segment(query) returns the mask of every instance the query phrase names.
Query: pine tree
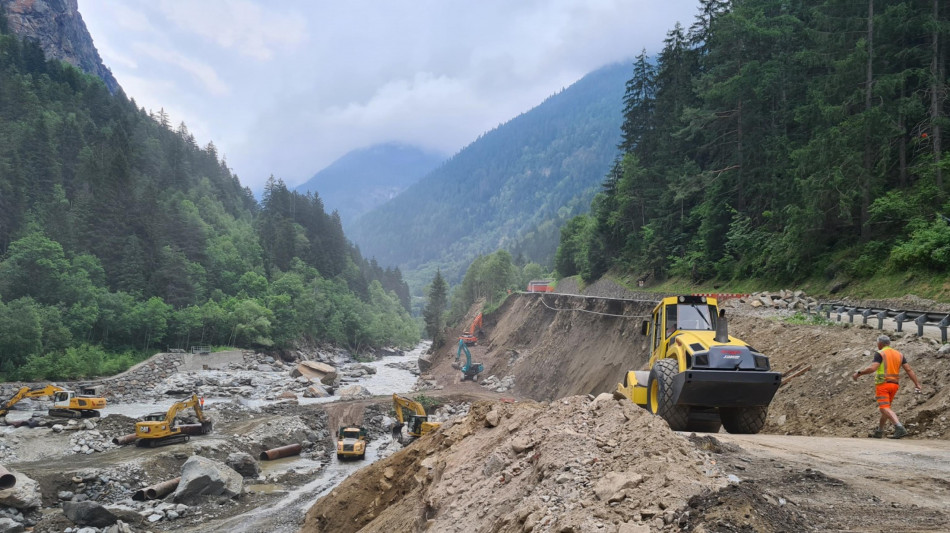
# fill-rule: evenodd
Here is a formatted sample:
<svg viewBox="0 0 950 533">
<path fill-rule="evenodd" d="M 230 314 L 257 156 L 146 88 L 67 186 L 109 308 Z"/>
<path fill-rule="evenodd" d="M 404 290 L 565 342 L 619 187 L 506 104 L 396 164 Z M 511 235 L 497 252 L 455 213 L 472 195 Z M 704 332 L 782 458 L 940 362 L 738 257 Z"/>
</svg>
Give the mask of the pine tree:
<svg viewBox="0 0 950 533">
<path fill-rule="evenodd" d="M 433 347 L 441 347 L 445 342 L 444 332 L 445 320 L 444 316 L 447 308 L 447 298 L 448 288 L 446 283 L 441 274 L 440 268 L 431 282 L 428 293 L 428 301 L 424 309 L 423 314 L 426 331 L 429 336 L 433 341 Z"/>
</svg>

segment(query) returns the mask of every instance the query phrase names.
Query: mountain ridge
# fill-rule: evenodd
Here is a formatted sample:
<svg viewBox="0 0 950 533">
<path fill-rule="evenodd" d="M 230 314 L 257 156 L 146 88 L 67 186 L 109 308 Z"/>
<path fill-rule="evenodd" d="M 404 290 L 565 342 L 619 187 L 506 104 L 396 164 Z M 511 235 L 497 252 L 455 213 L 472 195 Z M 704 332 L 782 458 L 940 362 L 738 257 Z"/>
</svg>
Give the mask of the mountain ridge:
<svg viewBox="0 0 950 533">
<path fill-rule="evenodd" d="M 61 60 L 101 79 L 112 94 L 116 94 L 121 88 L 110 69 L 104 65 L 78 9 L 78 0 L 0 0 L 0 7 L 5 15 L 11 32 L 19 37 L 35 40 L 48 58 Z"/>
</svg>

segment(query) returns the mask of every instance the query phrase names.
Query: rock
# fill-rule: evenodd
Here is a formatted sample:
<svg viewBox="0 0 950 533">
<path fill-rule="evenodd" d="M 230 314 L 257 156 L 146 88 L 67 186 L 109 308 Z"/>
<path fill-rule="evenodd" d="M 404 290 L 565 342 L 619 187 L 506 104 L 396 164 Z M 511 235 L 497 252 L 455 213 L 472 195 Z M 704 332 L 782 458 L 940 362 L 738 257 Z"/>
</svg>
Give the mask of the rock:
<svg viewBox="0 0 950 533">
<path fill-rule="evenodd" d="M 332 385 L 338 377 L 335 367 L 326 364 L 313 361 L 305 361 L 298 364 L 291 372 L 291 377 L 305 376 L 311 379 L 319 381 L 327 385 Z"/>
<path fill-rule="evenodd" d="M 64 430 L 64 426 L 60 424 L 54 424 L 51 428 L 54 433 L 60 433 Z"/>
<path fill-rule="evenodd" d="M 8 517 L 4 517 L 0 519 L 0 533 L 21 533 L 25 531 L 24 526 L 18 522 Z"/>
<path fill-rule="evenodd" d="M 134 533 L 134 530 L 127 524 L 120 520 L 114 525 L 104 529 L 102 533 Z"/>
<path fill-rule="evenodd" d="M 10 471 L 16 478 L 16 484 L 14 487 L 0 491 L 0 505 L 22 509 L 31 509 L 40 507 L 42 504 L 42 498 L 38 483 L 34 480 L 22 474 Z"/>
<path fill-rule="evenodd" d="M 432 358 L 435 355 L 431 353 L 425 353 L 418 358 L 418 363 L 419 371 L 423 373 L 427 372 L 433 367 Z"/>
<path fill-rule="evenodd" d="M 256 478 L 260 473 L 261 469 L 257 460 L 248 453 L 239 452 L 229 454 L 226 460 L 225 464 L 240 474 L 245 478 Z"/>
<path fill-rule="evenodd" d="M 608 472 L 599 480 L 594 485 L 593 489 L 596 497 L 602 501 L 609 501 L 614 500 L 619 492 L 626 489 L 637 487 L 643 480 L 642 475 L 637 474 L 614 472 Z"/>
<path fill-rule="evenodd" d="M 67 501 L 72 499 L 74 495 L 74 493 L 70 491 L 59 491 L 58 496 L 59 500 Z"/>
<path fill-rule="evenodd" d="M 264 364 L 259 364 L 261 365 L 257 365 L 257 371 L 262 372 L 274 372 L 275 370 L 273 366 Z"/>
<path fill-rule="evenodd" d="M 100 504 L 90 501 L 85 501 L 81 502 L 65 502 L 63 505 L 63 512 L 66 517 L 74 523 L 81 526 L 104 527 L 109 526 L 116 523 L 117 519 L 115 515 Z"/>
<path fill-rule="evenodd" d="M 359 385 L 354 385 L 352 386 L 343 388 L 339 392 L 340 400 L 351 400 L 372 397 L 372 393 L 365 388 Z"/>
<path fill-rule="evenodd" d="M 296 394 L 290 391 L 284 391 L 276 398 L 281 399 L 292 399 L 296 400 L 297 398 Z"/>
<path fill-rule="evenodd" d="M 529 437 L 525 436 L 519 436 L 512 440 L 511 447 L 514 452 L 519 454 L 523 452 L 528 449 L 532 448 L 534 444 Z"/>
<path fill-rule="evenodd" d="M 485 419 L 485 423 L 487 427 L 496 427 L 500 422 L 501 415 L 497 410 L 493 408 L 486 414 Z"/>
<path fill-rule="evenodd" d="M 329 392 L 323 387 L 319 385 L 312 385 L 306 389 L 304 393 L 304 397 L 309 398 L 323 398 L 331 396 Z"/>
<path fill-rule="evenodd" d="M 616 533 L 650 533 L 651 531 L 650 527 L 646 524 L 628 522 L 620 525 Z"/>
<path fill-rule="evenodd" d="M 198 503 L 204 496 L 225 496 L 232 499 L 243 491 L 243 476 L 230 467 L 214 460 L 199 456 L 190 456 L 181 469 L 181 481 L 172 496 L 173 502 L 191 505 Z"/>
</svg>

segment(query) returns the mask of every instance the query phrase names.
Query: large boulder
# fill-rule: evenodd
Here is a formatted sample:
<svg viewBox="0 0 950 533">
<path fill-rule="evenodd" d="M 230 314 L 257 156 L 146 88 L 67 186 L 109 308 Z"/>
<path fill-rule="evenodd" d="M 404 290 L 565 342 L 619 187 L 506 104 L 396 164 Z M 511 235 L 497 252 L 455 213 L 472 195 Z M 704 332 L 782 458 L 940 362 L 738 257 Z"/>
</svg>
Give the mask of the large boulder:
<svg viewBox="0 0 950 533">
<path fill-rule="evenodd" d="M 240 452 L 230 453 L 226 460 L 226 465 L 233 469 L 245 478 L 257 478 L 260 473 L 261 468 L 257 460 L 248 453 Z"/>
<path fill-rule="evenodd" d="M 25 531 L 25 527 L 20 523 L 10 518 L 6 517 L 2 517 L 0 520 L 0 533 L 22 533 Z"/>
<path fill-rule="evenodd" d="M 357 385 L 342 388 L 339 392 L 340 400 L 354 400 L 372 397 L 372 393 L 364 387 Z"/>
<path fill-rule="evenodd" d="M 9 472 L 16 477 L 16 483 L 13 487 L 0 491 L 0 505 L 22 509 L 33 509 L 42 506 L 42 498 L 38 483 L 34 480 L 20 473 L 14 472 Z"/>
<path fill-rule="evenodd" d="M 304 376 L 312 380 L 318 381 L 327 385 L 333 385 L 338 376 L 336 368 L 330 365 L 314 361 L 302 361 L 291 372 L 291 377 L 297 377 Z"/>
<path fill-rule="evenodd" d="M 426 353 L 421 355 L 418 359 L 418 368 L 421 373 L 425 373 L 429 371 L 433 366 L 432 358 L 433 358 L 435 354 L 431 352 Z"/>
<path fill-rule="evenodd" d="M 229 466 L 214 460 L 199 456 L 192 456 L 183 464 L 181 472 L 181 480 L 172 497 L 175 502 L 193 505 L 206 496 L 224 496 L 233 498 L 241 494 L 243 487 L 243 476 Z"/>
<path fill-rule="evenodd" d="M 81 526 L 88 526 L 100 528 L 109 526 L 116 523 L 117 517 L 110 511 L 96 502 L 88 501 L 77 502 L 69 501 L 63 504 L 63 512 L 66 517 L 74 523 Z"/>
</svg>

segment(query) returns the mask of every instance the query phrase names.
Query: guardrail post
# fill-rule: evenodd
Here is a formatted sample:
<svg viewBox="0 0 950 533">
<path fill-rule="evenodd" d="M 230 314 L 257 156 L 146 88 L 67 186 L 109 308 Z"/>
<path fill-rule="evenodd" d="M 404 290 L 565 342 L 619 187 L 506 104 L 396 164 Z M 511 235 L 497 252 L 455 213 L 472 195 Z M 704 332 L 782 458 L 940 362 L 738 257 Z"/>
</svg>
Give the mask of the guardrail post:
<svg viewBox="0 0 950 533">
<path fill-rule="evenodd" d="M 867 325 L 869 316 L 871 315 L 871 310 L 869 309 L 865 309 L 861 314 L 863 318 L 862 323 L 863 325 Z"/>
<path fill-rule="evenodd" d="M 919 337 L 923 337 L 924 324 L 927 322 L 927 314 L 923 314 L 918 316 L 914 321 L 918 328 L 917 334 Z"/>
<path fill-rule="evenodd" d="M 843 306 L 839 306 L 835 309 L 836 315 L 836 320 L 841 323 L 841 315 L 843 311 L 846 308 Z"/>
<path fill-rule="evenodd" d="M 947 329 L 950 324 L 950 315 L 946 315 L 937 325 L 941 332 L 941 343 L 947 343 Z"/>
<path fill-rule="evenodd" d="M 833 307 L 829 304 L 824 304 L 825 316 L 826 320 L 830 320 L 830 316 L 832 308 Z"/>
<path fill-rule="evenodd" d="M 896 331 L 898 332 L 902 332 L 902 324 L 907 318 L 907 316 L 906 311 L 903 311 L 894 317 L 897 323 Z"/>
<path fill-rule="evenodd" d="M 886 318 L 887 314 L 886 309 L 885 311 L 878 312 L 876 316 L 878 319 L 878 328 L 876 329 L 883 330 L 883 320 Z"/>
<path fill-rule="evenodd" d="M 857 308 L 849 308 L 847 312 L 848 312 L 849 323 L 853 324 L 854 320 L 854 316 L 857 310 Z"/>
</svg>

